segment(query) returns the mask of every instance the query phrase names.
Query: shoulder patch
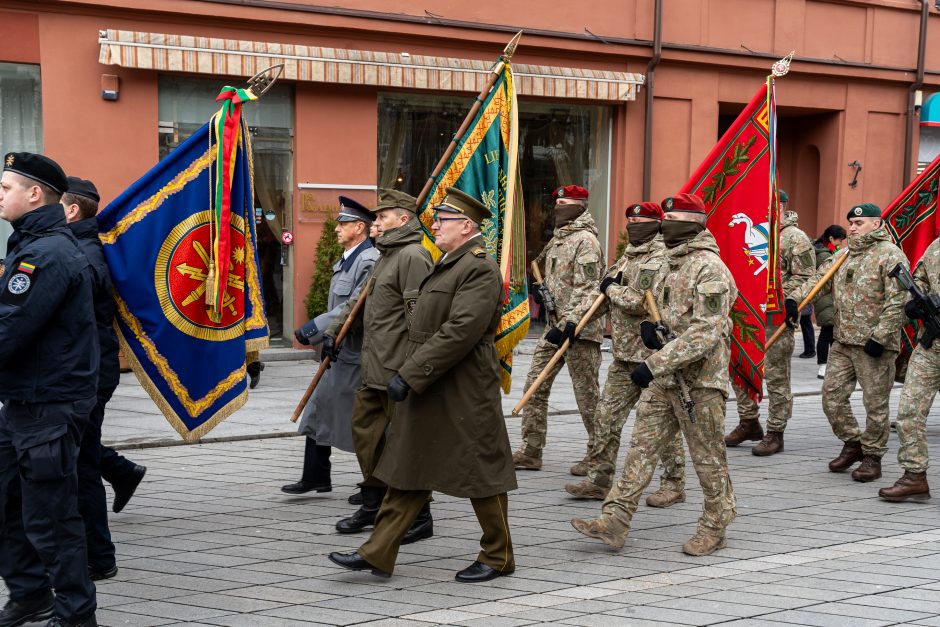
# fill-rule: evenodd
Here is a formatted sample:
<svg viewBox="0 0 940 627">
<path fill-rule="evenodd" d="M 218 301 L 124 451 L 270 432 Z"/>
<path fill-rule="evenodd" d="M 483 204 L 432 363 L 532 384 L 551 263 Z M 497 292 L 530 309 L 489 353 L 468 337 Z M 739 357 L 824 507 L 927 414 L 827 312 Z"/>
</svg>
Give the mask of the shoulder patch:
<svg viewBox="0 0 940 627">
<path fill-rule="evenodd" d="M 21 305 L 26 301 L 34 286 L 39 273 L 39 268 L 24 262 L 16 269 L 7 282 L 6 286 L 0 294 L 0 302 L 12 305 Z"/>
<path fill-rule="evenodd" d="M 481 247 L 476 247 L 471 250 L 471 254 L 479 258 L 485 257 L 487 254 L 485 249 Z"/>
</svg>

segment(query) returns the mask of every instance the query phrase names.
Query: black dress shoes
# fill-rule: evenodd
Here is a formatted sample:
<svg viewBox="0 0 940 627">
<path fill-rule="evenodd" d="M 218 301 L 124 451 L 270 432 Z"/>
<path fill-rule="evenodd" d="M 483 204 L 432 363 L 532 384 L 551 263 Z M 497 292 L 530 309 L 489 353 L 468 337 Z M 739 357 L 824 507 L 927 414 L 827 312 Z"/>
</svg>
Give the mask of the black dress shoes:
<svg viewBox="0 0 940 627">
<path fill-rule="evenodd" d="M 42 625 L 42 627 L 98 627 L 95 615 L 89 617 L 73 623 L 68 622 L 58 617 L 54 617 Z"/>
<path fill-rule="evenodd" d="M 370 570 L 373 575 L 384 578 L 388 578 L 392 575 L 374 567 L 356 552 L 346 553 L 333 552 L 329 554 L 328 559 L 335 564 L 354 571 Z"/>
<path fill-rule="evenodd" d="M 303 494 L 314 490 L 319 493 L 331 492 L 332 488 L 331 484 L 318 484 L 314 482 L 301 480 L 295 483 L 282 486 L 281 491 L 288 494 L 295 495 Z"/>
<path fill-rule="evenodd" d="M 0 612 L 0 627 L 17 627 L 26 623 L 46 621 L 54 616 L 54 596 L 51 590 L 39 596 L 31 599 L 20 601 L 9 600 Z"/>
<path fill-rule="evenodd" d="M 494 569 L 479 561 L 476 561 L 468 567 L 458 572 L 455 577 L 455 581 L 469 583 L 489 581 L 498 577 L 508 575 L 514 571 L 501 571 Z"/>
<path fill-rule="evenodd" d="M 415 520 L 404 536 L 401 544 L 404 545 L 433 537 L 433 521 L 429 503 L 425 503 Z"/>
<path fill-rule="evenodd" d="M 361 491 L 357 491 L 359 492 L 354 493 L 348 497 L 347 502 L 352 505 L 363 505 L 363 496 Z"/>
<path fill-rule="evenodd" d="M 372 510 L 361 507 L 351 516 L 340 520 L 335 525 L 337 532 L 345 534 L 358 533 L 369 527 L 373 526 L 379 509 Z"/>
<path fill-rule="evenodd" d="M 102 570 L 96 570 L 89 567 L 89 576 L 92 581 L 96 581 L 113 578 L 118 574 L 118 567 L 115 565 L 110 568 Z"/>
<path fill-rule="evenodd" d="M 145 475 L 147 470 L 146 467 L 135 464 L 132 470 L 130 471 L 118 481 L 112 483 L 112 487 L 114 491 L 114 500 L 112 506 L 113 513 L 118 513 L 122 511 L 132 497 Z"/>
</svg>

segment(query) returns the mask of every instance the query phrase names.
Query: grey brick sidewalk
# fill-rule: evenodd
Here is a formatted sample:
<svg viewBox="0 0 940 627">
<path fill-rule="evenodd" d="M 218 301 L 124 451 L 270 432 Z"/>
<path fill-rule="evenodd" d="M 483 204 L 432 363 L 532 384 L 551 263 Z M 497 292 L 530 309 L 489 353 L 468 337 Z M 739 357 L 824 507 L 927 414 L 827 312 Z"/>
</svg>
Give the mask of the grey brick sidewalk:
<svg viewBox="0 0 940 627">
<path fill-rule="evenodd" d="M 453 574 L 475 559 L 480 532 L 468 501 L 437 495 L 434 505 L 435 537 L 403 548 L 394 575 L 389 581 L 340 569 L 325 559 L 330 550 L 354 550 L 366 537 L 336 535 L 332 525 L 355 509 L 345 502 L 359 476 L 353 455 L 333 453 L 333 493 L 299 498 L 282 494 L 278 487 L 299 477 L 303 439 L 286 437 L 126 450 L 127 456 L 149 467 L 147 478 L 124 513 L 112 516 L 112 530 L 118 547 L 119 575 L 99 585 L 99 622 L 104 625 L 190 625 L 263 626 L 313 624 L 628 625 L 940 625 L 940 500 L 923 505 L 882 503 L 875 494 L 898 477 L 895 434 L 891 435 L 883 480 L 863 485 L 825 468 L 840 447 L 821 412 L 818 395 L 798 396 L 783 455 L 755 458 L 746 446 L 728 450 L 739 515 L 728 531 L 728 548 L 703 559 L 683 555 L 680 545 L 693 534 L 702 499 L 691 465 L 687 464 L 688 501 L 665 511 L 641 506 L 626 546 L 619 553 L 577 534 L 568 522 L 572 517 L 597 515 L 599 502 L 571 500 L 563 490 L 568 467 L 582 456 L 586 436 L 578 415 L 567 413 L 552 415 L 544 470 L 519 473 L 520 488 L 510 494 L 510 519 L 517 560 L 516 574 L 484 584 L 457 584 Z M 249 406 L 215 431 L 228 438 L 291 432 L 285 421 L 312 367 L 311 362 L 271 362 Z M 106 436 L 113 440 L 159 440 L 173 436 L 129 381 L 106 421 Z M 818 391 L 813 360 L 794 360 L 798 391 Z M 552 410 L 569 413 L 574 405 L 567 377 L 561 377 L 552 396 Z M 928 431 L 932 450 L 940 450 L 940 432 L 934 411 Z M 513 444 L 519 444 L 519 419 L 506 419 Z M 928 479 L 940 490 L 940 474 L 932 467 Z M 516 364 L 521 378 L 527 367 L 523 355 Z M 728 426 L 736 421 L 733 403 L 729 403 Z M 626 443 L 633 423 L 632 415 L 623 434 Z"/>
</svg>

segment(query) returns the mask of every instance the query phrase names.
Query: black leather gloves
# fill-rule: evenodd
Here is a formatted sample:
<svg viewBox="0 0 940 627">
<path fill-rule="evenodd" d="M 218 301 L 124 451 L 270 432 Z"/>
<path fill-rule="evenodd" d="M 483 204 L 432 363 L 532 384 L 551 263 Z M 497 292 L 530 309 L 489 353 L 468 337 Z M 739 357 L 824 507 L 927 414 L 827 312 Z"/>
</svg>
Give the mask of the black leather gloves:
<svg viewBox="0 0 940 627">
<path fill-rule="evenodd" d="M 570 342 L 574 340 L 576 336 L 576 329 L 577 325 L 573 322 L 567 322 L 563 331 L 563 342 L 566 338 Z"/>
<path fill-rule="evenodd" d="M 562 331 L 556 327 L 551 327 L 553 328 L 549 329 L 545 336 L 545 340 L 550 343 L 556 346 L 560 347 L 564 340 L 564 335 Z"/>
<path fill-rule="evenodd" d="M 792 299 L 787 299 L 784 301 L 785 311 L 785 321 L 788 327 L 795 328 L 799 325 L 799 314 L 798 303 Z"/>
<path fill-rule="evenodd" d="M 906 303 L 904 309 L 905 314 L 908 318 L 913 320 L 920 319 L 921 315 L 917 307 L 917 300 L 911 300 Z"/>
<path fill-rule="evenodd" d="M 298 342 L 303 345 L 310 345 L 309 339 L 304 335 L 301 328 L 299 328 L 294 331 L 294 335 Z"/>
<path fill-rule="evenodd" d="M 647 388 L 654 378 L 654 376 L 644 361 L 634 368 L 630 375 L 631 381 L 641 388 Z"/>
<path fill-rule="evenodd" d="M 397 372 L 392 378 L 387 385 L 387 391 L 389 399 L 395 402 L 400 402 L 405 400 L 411 388 L 405 380 Z"/>
<path fill-rule="evenodd" d="M 544 300 L 542 296 L 541 287 L 541 283 L 533 283 L 531 286 L 530 292 L 532 295 L 535 302 L 540 305 L 544 305 Z"/>
<path fill-rule="evenodd" d="M 640 325 L 640 335 L 644 345 L 651 350 L 660 350 L 664 346 L 660 339 L 656 329 L 656 325 L 650 321 L 644 320 Z"/>
<path fill-rule="evenodd" d="M 621 271 L 614 277 L 608 276 L 603 279 L 601 283 L 599 288 L 600 292 L 606 295 L 608 289 L 611 285 L 615 284 L 620 285 L 623 277 L 623 272 Z"/>
<path fill-rule="evenodd" d="M 863 349 L 866 354 L 874 358 L 881 357 L 884 351 L 884 346 L 878 342 L 870 338 L 866 343 Z"/>
<path fill-rule="evenodd" d="M 329 335 L 324 335 L 321 350 L 321 361 L 328 357 L 329 357 L 331 361 L 336 361 L 340 350 L 336 345 L 336 338 Z"/>
</svg>

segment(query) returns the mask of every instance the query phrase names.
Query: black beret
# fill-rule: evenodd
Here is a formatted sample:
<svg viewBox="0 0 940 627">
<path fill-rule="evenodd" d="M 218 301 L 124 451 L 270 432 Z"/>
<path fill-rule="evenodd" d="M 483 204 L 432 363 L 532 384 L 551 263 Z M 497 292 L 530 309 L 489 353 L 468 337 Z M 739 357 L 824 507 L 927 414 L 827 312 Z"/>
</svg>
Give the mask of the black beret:
<svg viewBox="0 0 940 627">
<path fill-rule="evenodd" d="M 10 171 L 44 184 L 60 194 L 64 193 L 68 186 L 66 175 L 60 166 L 54 161 L 43 155 L 24 152 L 12 152 L 6 154 L 4 161 L 4 171 Z"/>
<path fill-rule="evenodd" d="M 376 214 L 358 202 L 348 197 L 343 196 L 339 196 L 340 207 L 340 211 L 337 218 L 337 222 L 361 221 L 369 225 L 376 220 Z"/>
<path fill-rule="evenodd" d="M 85 180 L 77 177 L 67 176 L 68 186 L 67 193 L 73 195 L 86 197 L 96 202 L 100 202 L 100 196 L 95 185 L 89 180 Z"/>
</svg>

